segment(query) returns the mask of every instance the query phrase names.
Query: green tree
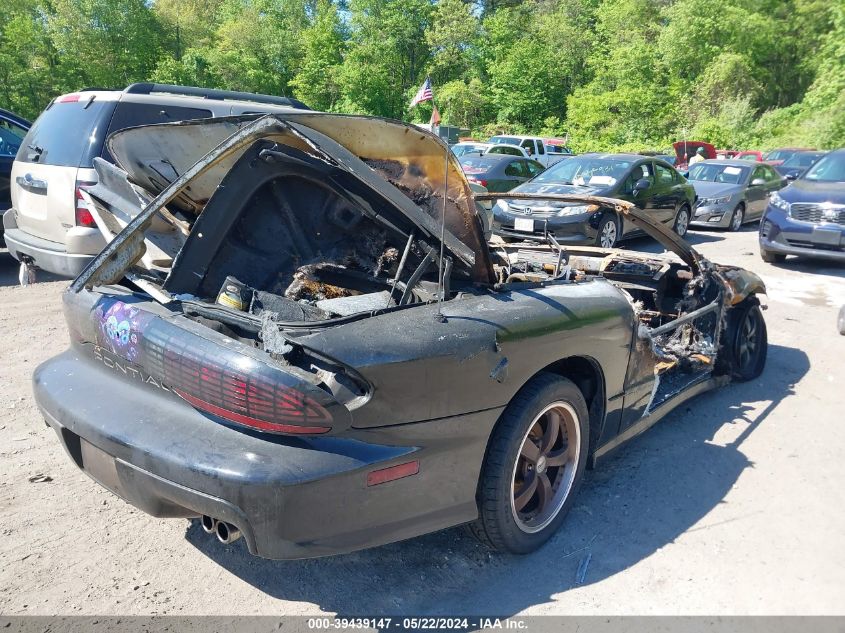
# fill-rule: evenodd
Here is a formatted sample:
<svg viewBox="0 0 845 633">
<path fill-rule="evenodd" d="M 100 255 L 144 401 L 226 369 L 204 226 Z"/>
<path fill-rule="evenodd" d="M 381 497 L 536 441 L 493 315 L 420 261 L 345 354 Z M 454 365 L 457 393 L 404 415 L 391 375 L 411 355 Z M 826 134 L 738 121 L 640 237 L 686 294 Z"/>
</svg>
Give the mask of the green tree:
<svg viewBox="0 0 845 633">
<path fill-rule="evenodd" d="M 11 0 L 9 5 L 0 14 L 0 105 L 32 119 L 47 103 L 56 90 L 55 86 L 58 77 L 56 71 L 57 57 L 48 33 L 43 15 L 38 5 L 24 0 Z"/>
<path fill-rule="evenodd" d="M 430 60 L 430 49 L 425 40 L 425 33 L 431 23 L 433 7 L 429 0 L 351 0 L 349 5 L 351 33 L 349 51 L 345 58 L 340 75 L 344 97 L 343 110 L 400 118 L 406 115 L 410 98 L 424 79 L 423 72 Z"/>
<path fill-rule="evenodd" d="M 302 38 L 304 51 L 300 69 L 291 82 L 295 96 L 313 108 L 326 111 L 336 110 L 341 99 L 341 87 L 339 78 L 345 47 L 345 33 L 336 5 L 330 0 L 317 0 L 311 24 L 303 31 Z"/>
<path fill-rule="evenodd" d="M 451 80 L 471 78 L 475 73 L 478 62 L 477 45 L 480 34 L 480 23 L 473 11 L 472 5 L 460 0 L 439 0 L 434 11 L 430 26 L 425 35 L 432 52 L 432 58 L 430 66 L 430 75 L 435 83 L 444 84 Z"/>
<path fill-rule="evenodd" d="M 51 12 L 46 14 L 47 29 L 58 63 L 54 86 L 61 91 L 77 90 L 86 86 L 109 88 L 119 88 L 136 81 L 145 81 L 155 67 L 161 51 L 162 30 L 152 11 L 144 0 L 53 0 Z"/>
</svg>

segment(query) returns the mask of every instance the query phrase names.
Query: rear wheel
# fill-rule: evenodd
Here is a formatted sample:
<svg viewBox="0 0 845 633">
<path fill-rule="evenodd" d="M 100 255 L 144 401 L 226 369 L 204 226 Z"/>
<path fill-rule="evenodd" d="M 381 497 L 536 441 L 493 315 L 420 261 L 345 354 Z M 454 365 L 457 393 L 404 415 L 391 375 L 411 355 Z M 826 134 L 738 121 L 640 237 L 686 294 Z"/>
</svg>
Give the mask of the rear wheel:
<svg viewBox="0 0 845 633">
<path fill-rule="evenodd" d="M 739 231 L 741 228 L 744 221 L 745 208 L 743 204 L 739 204 L 734 210 L 731 219 L 729 227 L 729 231 Z"/>
<path fill-rule="evenodd" d="M 617 219 L 615 215 L 611 213 L 604 213 L 599 221 L 598 230 L 596 238 L 596 245 L 605 248 L 611 248 L 615 247 L 618 241 L 620 232 Z"/>
<path fill-rule="evenodd" d="M 763 261 L 767 263 L 781 263 L 785 261 L 786 255 L 778 253 L 774 253 L 765 249 L 761 247 L 760 250 L 760 254 Z"/>
<path fill-rule="evenodd" d="M 550 374 L 541 374 L 522 389 L 506 408 L 492 436 L 482 470 L 478 494 L 479 518 L 469 527 L 473 534 L 484 543 L 497 550 L 515 553 L 529 553 L 544 544 L 559 527 L 570 508 L 582 478 L 587 459 L 589 428 L 587 405 L 579 389 L 569 380 Z"/>
<path fill-rule="evenodd" d="M 680 237 L 684 237 L 687 233 L 689 227 L 690 217 L 690 210 L 688 206 L 684 205 L 679 210 L 675 219 L 673 229 Z"/>
</svg>

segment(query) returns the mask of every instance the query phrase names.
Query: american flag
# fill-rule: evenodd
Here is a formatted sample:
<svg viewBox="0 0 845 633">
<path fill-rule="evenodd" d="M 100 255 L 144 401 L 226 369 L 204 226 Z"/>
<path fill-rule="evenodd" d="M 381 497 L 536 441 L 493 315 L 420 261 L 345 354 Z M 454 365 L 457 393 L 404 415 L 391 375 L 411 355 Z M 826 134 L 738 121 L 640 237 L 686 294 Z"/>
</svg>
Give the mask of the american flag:
<svg viewBox="0 0 845 633">
<path fill-rule="evenodd" d="M 423 101 L 433 100 L 433 92 L 430 78 L 427 77 L 411 102 L 409 107 L 412 108 Z"/>
</svg>

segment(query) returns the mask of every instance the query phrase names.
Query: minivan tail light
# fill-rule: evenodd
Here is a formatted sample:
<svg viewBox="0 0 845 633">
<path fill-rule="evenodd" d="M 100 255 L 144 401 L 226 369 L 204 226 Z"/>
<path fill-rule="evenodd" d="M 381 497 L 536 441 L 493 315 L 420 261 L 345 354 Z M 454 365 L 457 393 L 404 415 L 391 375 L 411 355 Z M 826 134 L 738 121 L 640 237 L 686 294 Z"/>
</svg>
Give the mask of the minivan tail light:
<svg viewBox="0 0 845 633">
<path fill-rule="evenodd" d="M 480 179 L 472 177 L 468 177 L 467 180 L 476 184 L 480 185 L 484 187 L 487 187 L 487 180 L 483 179 Z"/>
<path fill-rule="evenodd" d="M 79 94 L 69 94 L 59 97 L 56 102 L 63 103 L 68 103 L 77 102 L 81 99 Z"/>
<path fill-rule="evenodd" d="M 87 186 L 95 184 L 90 182 L 81 182 L 77 181 L 75 191 L 75 222 L 76 226 L 91 228 L 95 228 L 97 226 L 88 204 L 83 198 L 81 194 L 81 187 Z"/>
</svg>

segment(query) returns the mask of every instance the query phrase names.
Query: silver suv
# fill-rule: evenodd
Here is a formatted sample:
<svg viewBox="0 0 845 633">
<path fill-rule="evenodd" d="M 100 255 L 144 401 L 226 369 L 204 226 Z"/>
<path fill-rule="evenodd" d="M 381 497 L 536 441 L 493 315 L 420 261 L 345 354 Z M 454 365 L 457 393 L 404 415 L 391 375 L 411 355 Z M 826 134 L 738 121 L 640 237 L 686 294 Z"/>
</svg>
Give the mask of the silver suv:
<svg viewBox="0 0 845 633">
<path fill-rule="evenodd" d="M 96 156 L 111 160 L 104 142 L 108 135 L 118 130 L 147 124 L 255 113 L 280 112 L 308 108 L 296 99 L 247 93 L 147 83 L 132 84 L 123 91 L 86 90 L 57 97 L 45 109 L 28 132 L 15 158 L 11 175 L 11 208 L 3 214 L 6 244 L 11 255 L 28 268 L 34 267 L 72 279 L 102 250 L 106 242 L 80 193 L 80 188 L 97 181 L 93 161 Z"/>
</svg>

